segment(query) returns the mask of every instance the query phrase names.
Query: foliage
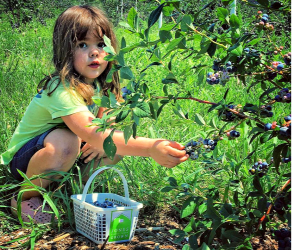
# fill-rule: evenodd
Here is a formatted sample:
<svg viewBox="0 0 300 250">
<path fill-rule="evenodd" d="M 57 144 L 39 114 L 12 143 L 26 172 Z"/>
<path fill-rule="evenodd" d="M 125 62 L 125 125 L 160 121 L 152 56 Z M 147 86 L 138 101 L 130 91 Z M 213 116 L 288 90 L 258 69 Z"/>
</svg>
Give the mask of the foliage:
<svg viewBox="0 0 300 250">
<path fill-rule="evenodd" d="M 165 192 L 173 192 L 181 203 L 181 218 L 189 218 L 190 224 L 183 230 L 173 230 L 172 233 L 178 236 L 177 244 L 189 235 L 189 249 L 197 249 L 203 245 L 212 246 L 214 237 L 221 239 L 225 248 L 237 248 L 251 249 L 247 235 L 264 235 L 275 216 L 290 225 L 290 172 L 289 161 L 291 154 L 291 119 L 290 115 L 291 91 L 291 64 L 290 41 L 285 41 L 285 46 L 278 46 L 275 34 L 281 32 L 281 24 L 289 31 L 290 24 L 283 21 L 290 18 L 290 3 L 262 1 L 255 3 L 243 2 L 255 8 L 254 15 L 250 11 L 243 17 L 230 13 L 227 6 L 233 1 L 222 1 L 222 7 L 217 1 L 213 1 L 202 7 L 199 11 L 190 13 L 181 10 L 179 0 L 161 2 L 150 14 L 146 25 L 141 28 L 139 24 L 140 20 L 138 12 L 133 8 L 129 11 L 126 24 L 122 23 L 130 33 L 139 37 L 141 41 L 129 46 L 123 37 L 120 53 L 110 53 L 105 59 L 119 61 L 112 71 L 119 71 L 122 79 L 129 80 L 123 91 L 124 103 L 117 103 L 112 93 L 107 97 L 93 99 L 97 105 L 108 108 L 110 112 L 107 116 L 93 121 L 100 132 L 109 125 L 106 121 L 110 118 L 116 116 L 116 123 L 113 129 L 123 129 L 126 142 L 131 135 L 135 138 L 141 119 L 148 118 L 157 120 L 166 105 L 172 105 L 172 110 L 180 119 L 173 122 L 188 126 L 195 123 L 201 126 L 209 123 L 199 114 L 194 114 L 195 118 L 183 111 L 178 100 L 186 100 L 211 105 L 207 112 L 218 119 L 212 118 L 206 135 L 221 140 L 225 135 L 231 141 L 243 134 L 245 141 L 245 154 L 233 161 L 235 155 L 228 151 L 221 156 L 221 143 L 213 150 L 201 150 L 203 162 L 209 165 L 214 164 L 219 168 L 206 172 L 217 179 L 225 175 L 225 179 L 220 179 L 217 184 L 202 188 L 198 185 L 197 170 L 194 178 L 182 178 L 186 181 L 179 184 L 173 176 L 167 179 L 171 183 L 160 191 Z M 228 92 L 235 89 L 225 89 L 223 98 L 215 101 L 203 101 L 185 87 L 185 80 L 189 74 L 197 75 L 199 88 L 206 88 L 205 82 L 214 86 L 220 83 L 225 87 L 230 78 L 235 78 L 238 83 L 244 85 L 246 94 L 253 90 L 257 93 L 257 99 L 251 102 L 245 96 L 242 100 L 234 99 L 234 103 L 227 100 Z M 134 74 L 132 68 L 125 60 L 125 55 L 135 50 L 143 50 L 149 53 L 152 62 Z M 161 80 L 164 96 L 156 95 L 145 79 L 151 67 L 161 67 L 166 74 Z M 158 20 L 161 13 L 169 17 L 176 11 L 177 19 L 163 25 L 156 36 L 151 33 L 152 27 Z M 109 157 L 113 157 L 116 149 L 109 136 L 104 143 L 104 150 Z M 180 60 L 189 60 L 190 65 L 181 72 L 175 59 Z M 277 111 L 283 109 L 284 113 L 279 114 L 272 123 L 266 123 Z M 201 23 L 203 13 L 208 7 L 210 13 L 205 23 Z M 264 149 L 266 161 L 258 160 L 258 153 Z M 207 55 L 214 60 L 212 65 L 203 64 Z M 253 167 L 249 169 L 245 165 L 252 160 Z M 272 179 L 276 179 L 278 184 L 272 185 Z M 278 203 L 278 196 L 282 196 L 282 203 Z M 285 183 L 284 188 L 279 188 Z"/>
</svg>

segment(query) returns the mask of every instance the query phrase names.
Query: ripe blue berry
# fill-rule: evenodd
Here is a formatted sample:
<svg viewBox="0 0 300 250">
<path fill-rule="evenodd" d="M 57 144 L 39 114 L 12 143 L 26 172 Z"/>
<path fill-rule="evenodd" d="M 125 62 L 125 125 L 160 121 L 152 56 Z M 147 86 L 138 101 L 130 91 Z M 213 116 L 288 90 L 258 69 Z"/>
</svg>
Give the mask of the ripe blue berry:
<svg viewBox="0 0 300 250">
<path fill-rule="evenodd" d="M 284 67 L 284 65 L 282 64 L 278 64 L 277 69 L 279 71 L 281 71 Z"/>
<path fill-rule="evenodd" d="M 272 124 L 271 123 L 267 123 L 266 125 L 265 123 L 264 130 L 267 131 L 272 129 Z"/>
<path fill-rule="evenodd" d="M 269 17 L 268 14 L 263 14 L 262 17 L 264 17 L 268 18 Z"/>
<path fill-rule="evenodd" d="M 290 115 L 285 117 L 284 118 L 284 119 L 286 122 L 291 121 L 291 116 Z"/>
<path fill-rule="evenodd" d="M 209 77 L 213 76 L 213 74 L 214 73 L 210 72 L 206 75 Z"/>
<path fill-rule="evenodd" d="M 262 22 L 266 23 L 268 20 L 268 18 L 266 17 L 262 17 L 261 20 Z"/>
<path fill-rule="evenodd" d="M 274 99 L 275 99 L 276 102 L 281 102 L 282 100 L 282 98 L 278 95 L 276 95 Z"/>
<path fill-rule="evenodd" d="M 250 49 L 249 48 L 245 48 L 244 51 L 244 52 L 249 53 L 250 51 Z"/>
</svg>

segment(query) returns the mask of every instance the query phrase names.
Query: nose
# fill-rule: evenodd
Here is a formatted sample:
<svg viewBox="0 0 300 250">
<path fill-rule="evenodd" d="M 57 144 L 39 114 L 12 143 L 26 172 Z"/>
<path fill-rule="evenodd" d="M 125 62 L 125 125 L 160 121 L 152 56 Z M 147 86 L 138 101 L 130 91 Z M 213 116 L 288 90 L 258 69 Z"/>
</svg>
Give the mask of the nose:
<svg viewBox="0 0 300 250">
<path fill-rule="evenodd" d="M 100 53 L 98 49 L 96 48 L 92 48 L 94 49 L 91 49 L 90 53 L 90 57 L 95 57 L 99 56 L 99 52 Z"/>
</svg>

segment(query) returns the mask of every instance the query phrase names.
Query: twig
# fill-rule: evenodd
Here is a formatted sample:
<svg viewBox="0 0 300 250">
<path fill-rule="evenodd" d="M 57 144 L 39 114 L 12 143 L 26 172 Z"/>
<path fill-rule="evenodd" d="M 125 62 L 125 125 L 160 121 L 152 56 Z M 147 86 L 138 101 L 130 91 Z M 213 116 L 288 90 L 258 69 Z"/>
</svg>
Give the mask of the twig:
<svg viewBox="0 0 300 250">
<path fill-rule="evenodd" d="M 257 232 L 261 224 L 265 219 L 268 214 L 270 213 L 273 206 L 272 202 L 269 206 L 267 211 L 266 214 L 263 215 L 260 219 L 258 223 L 257 230 L 256 230 Z M 291 179 L 289 179 L 283 186 L 279 192 L 277 194 L 274 199 L 275 201 L 278 197 L 283 191 L 291 182 Z"/>
<path fill-rule="evenodd" d="M 135 232 L 142 232 L 151 231 L 149 232 L 156 231 L 165 231 L 165 228 L 163 227 L 150 227 L 148 228 L 140 228 L 135 230 Z"/>
</svg>

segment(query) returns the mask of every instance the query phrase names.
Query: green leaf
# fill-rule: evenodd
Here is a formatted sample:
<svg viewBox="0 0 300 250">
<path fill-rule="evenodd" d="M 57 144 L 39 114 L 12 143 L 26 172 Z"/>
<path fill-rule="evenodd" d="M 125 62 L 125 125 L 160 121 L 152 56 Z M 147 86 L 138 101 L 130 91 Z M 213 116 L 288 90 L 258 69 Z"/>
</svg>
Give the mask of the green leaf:
<svg viewBox="0 0 300 250">
<path fill-rule="evenodd" d="M 259 43 L 262 38 L 257 38 L 255 39 L 254 39 L 248 43 L 247 42 L 247 46 L 252 46 L 258 43 Z"/>
<path fill-rule="evenodd" d="M 116 118 L 115 122 L 118 123 L 122 121 L 127 117 L 130 112 L 130 110 L 124 110 L 120 112 L 116 117 Z"/>
<path fill-rule="evenodd" d="M 244 237 L 235 230 L 227 230 L 223 232 L 222 235 L 224 237 L 227 239 L 231 240 L 229 241 L 238 242 L 242 242 L 244 241 Z"/>
<path fill-rule="evenodd" d="M 148 20 L 148 30 L 151 26 L 155 25 L 154 24 L 158 19 L 160 15 L 165 4 L 166 3 L 164 3 L 160 5 L 153 11 L 151 13 Z"/>
<path fill-rule="evenodd" d="M 159 36 L 162 43 L 166 43 L 165 42 L 172 39 L 172 35 L 170 31 L 166 30 L 160 30 L 159 32 Z"/>
<path fill-rule="evenodd" d="M 204 242 L 203 242 L 199 250 L 210 250 L 210 247 Z"/>
<path fill-rule="evenodd" d="M 174 177 L 168 177 L 167 180 L 170 184 L 171 186 L 176 187 L 178 186 L 177 181 Z"/>
<path fill-rule="evenodd" d="M 183 39 L 185 37 L 178 37 L 180 38 L 173 39 L 169 44 L 167 48 L 167 51 L 173 51 L 179 44 Z"/>
<path fill-rule="evenodd" d="M 286 148 L 286 144 L 285 143 L 283 144 L 278 145 L 274 148 L 273 155 L 274 165 L 277 172 L 278 174 L 279 172 L 278 170 L 279 166 L 279 165 L 281 161 L 281 153 L 284 148 L 285 146 Z"/>
<path fill-rule="evenodd" d="M 202 116 L 198 114 L 196 114 L 195 117 L 195 122 L 201 126 L 205 125 L 206 124 Z"/>
<path fill-rule="evenodd" d="M 126 41 L 124 37 L 122 37 L 121 42 L 121 49 L 125 48 L 126 46 Z"/>
<path fill-rule="evenodd" d="M 102 107 L 110 108 L 110 99 L 106 96 L 102 96 L 101 98 L 101 102 L 99 106 Z"/>
<path fill-rule="evenodd" d="M 229 20 L 230 22 L 230 26 L 235 29 L 238 29 L 240 26 L 240 21 L 238 17 L 234 14 L 231 14 L 230 16 L 230 20 Z"/>
<path fill-rule="evenodd" d="M 125 143 L 126 145 L 128 141 L 133 133 L 133 130 L 131 126 L 126 126 L 124 130 L 124 135 Z"/>
<path fill-rule="evenodd" d="M 229 52 L 234 55 L 239 56 L 241 56 L 243 52 L 243 46 L 239 43 L 236 44 L 228 49 L 228 53 Z"/>
<path fill-rule="evenodd" d="M 113 47 L 112 47 L 110 39 L 105 35 L 103 35 L 104 42 L 106 46 L 105 48 L 104 46 L 104 50 L 108 53 L 111 54 L 116 55 L 116 53 Z"/>
<path fill-rule="evenodd" d="M 141 118 L 146 117 L 150 117 L 151 114 L 149 106 L 146 102 L 140 102 L 133 108 L 133 112 L 137 117 Z"/>
<path fill-rule="evenodd" d="M 192 21 L 193 21 L 191 16 L 189 15 L 184 15 L 181 21 L 181 29 L 183 32 L 187 32 L 189 30 L 189 26 L 193 26 Z"/>
<path fill-rule="evenodd" d="M 198 207 L 198 211 L 200 215 L 204 213 L 207 209 L 207 205 L 208 204 L 204 203 L 202 204 Z"/>
<path fill-rule="evenodd" d="M 114 132 L 114 130 L 112 130 L 109 136 L 104 140 L 103 147 L 105 152 L 109 159 L 113 160 L 117 150 L 116 146 L 113 141 L 112 137 Z"/>
<path fill-rule="evenodd" d="M 255 175 L 253 181 L 253 185 L 257 190 L 259 193 L 264 194 L 264 191 L 261 185 L 258 175 Z"/>
<path fill-rule="evenodd" d="M 173 186 L 167 186 L 165 187 L 164 187 L 159 191 L 164 192 L 169 192 L 174 189 L 176 188 Z"/>
<path fill-rule="evenodd" d="M 117 100 L 116 99 L 115 95 L 113 93 L 109 92 L 110 107 L 113 108 L 115 108 L 119 107 L 119 104 Z"/>
<path fill-rule="evenodd" d="M 269 5 L 269 1 L 267 0 L 256 0 L 258 3 L 266 7 L 270 6 Z"/>
<path fill-rule="evenodd" d="M 207 217 L 212 219 L 213 220 L 218 220 L 222 218 L 221 214 L 215 209 L 213 205 L 213 201 L 211 197 L 208 196 L 207 199 L 207 209 L 206 213 Z"/>
<path fill-rule="evenodd" d="M 200 199 L 200 197 L 189 197 L 183 204 L 181 211 L 181 218 L 184 218 L 192 214 L 194 211 L 196 207 L 197 206 Z"/>
<path fill-rule="evenodd" d="M 207 53 L 208 53 L 210 57 L 213 57 L 215 53 L 217 48 L 217 44 L 213 42 L 211 42 L 208 47 L 207 49 Z M 214 41 L 216 42 L 217 41 L 217 37 L 214 37 L 213 40 Z"/>
<path fill-rule="evenodd" d="M 163 65 L 159 62 L 154 62 L 150 64 L 146 67 L 146 68 L 141 71 L 141 73 L 148 69 L 148 68 L 152 66 L 156 66 Z"/>
<path fill-rule="evenodd" d="M 135 29 L 135 18 L 137 14 L 137 12 L 133 6 L 128 13 L 127 20 L 128 23 L 132 29 Z"/>
<path fill-rule="evenodd" d="M 229 13 L 227 9 L 220 7 L 218 8 L 217 9 L 217 15 L 220 21 L 223 21 L 221 22 L 226 23 L 226 19 L 228 19 Z"/>
<path fill-rule="evenodd" d="M 130 68 L 126 66 L 127 67 L 122 67 L 120 70 L 120 76 L 121 78 L 130 80 L 134 78 L 132 77 L 134 77 L 132 72 Z"/>
</svg>

